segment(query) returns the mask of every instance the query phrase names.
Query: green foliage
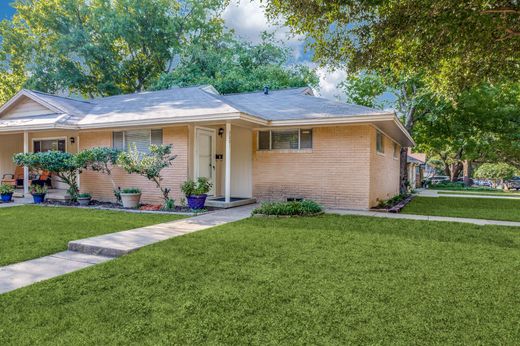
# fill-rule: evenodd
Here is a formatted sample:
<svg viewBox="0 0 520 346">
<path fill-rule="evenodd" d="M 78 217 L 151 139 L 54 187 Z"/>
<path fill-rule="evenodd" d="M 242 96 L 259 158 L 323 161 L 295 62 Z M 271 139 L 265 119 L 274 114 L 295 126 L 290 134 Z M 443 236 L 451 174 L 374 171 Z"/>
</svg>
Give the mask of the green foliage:
<svg viewBox="0 0 520 346">
<path fill-rule="evenodd" d="M 347 79 L 338 85 L 344 92 L 346 96 L 346 102 L 349 103 L 375 108 L 384 108 L 384 104 L 377 99 L 388 89 L 388 87 L 380 76 L 374 73 L 368 74 L 364 73 L 359 75 L 352 74 L 348 75 Z"/>
<path fill-rule="evenodd" d="M 112 167 L 117 164 L 117 159 L 120 152 L 119 150 L 107 147 L 95 147 L 93 148 L 85 149 L 75 155 L 74 158 L 78 167 L 89 170 L 102 173 L 108 175 L 112 185 L 113 191 L 117 201 L 121 202 L 119 191 L 112 177 Z"/>
<path fill-rule="evenodd" d="M 5 195 L 13 193 L 15 189 L 13 185 L 7 184 L 1 184 L 0 187 L 0 195 Z"/>
<path fill-rule="evenodd" d="M 228 33 L 201 42 L 197 42 L 186 48 L 180 58 L 180 62 L 172 72 L 162 75 L 154 85 L 154 89 L 164 89 L 176 86 L 186 86 L 210 84 L 223 94 L 260 90 L 266 85 L 273 89 L 280 89 L 290 87 L 317 86 L 319 81 L 315 71 L 303 65 L 286 66 L 289 56 L 289 51 L 274 40 L 272 36 L 264 34 L 262 42 L 256 45 L 236 39 Z"/>
<path fill-rule="evenodd" d="M 49 171 L 57 176 L 65 183 L 69 186 L 68 191 L 72 201 L 76 202 L 79 191 L 77 179 L 82 167 L 78 166 L 73 154 L 57 151 L 48 151 L 50 152 L 28 153 L 20 153 L 14 155 L 13 160 L 17 166 L 26 166 L 33 170 Z"/>
<path fill-rule="evenodd" d="M 168 211 L 171 210 L 175 209 L 175 200 L 170 198 L 164 203 L 163 209 Z"/>
<path fill-rule="evenodd" d="M 80 193 L 79 195 L 78 193 L 78 198 L 92 198 L 91 194 L 87 193 Z"/>
<path fill-rule="evenodd" d="M 124 188 L 120 190 L 120 193 L 125 194 L 141 194 L 141 189 L 134 187 L 130 187 L 132 188 Z"/>
<path fill-rule="evenodd" d="M 367 70 L 382 72 L 389 70 L 407 74 L 425 73 L 428 85 L 438 92 L 452 95 L 468 87 L 487 81 L 519 80 L 520 76 L 518 51 L 520 51 L 518 5 L 511 2 L 491 2 L 487 0 L 454 1 L 450 0 L 400 0 L 374 1 L 356 0 L 352 1 L 332 0 L 319 2 L 294 0 L 268 0 L 268 13 L 276 19 L 282 16 L 295 33 L 305 35 L 311 48 L 315 51 L 315 59 L 324 65 L 344 67 L 352 73 Z M 513 11 L 489 14 L 489 10 L 505 9 Z"/>
<path fill-rule="evenodd" d="M 378 206 L 380 208 L 390 208 L 404 200 L 410 196 L 407 194 L 400 194 L 386 200 L 379 201 Z"/>
<path fill-rule="evenodd" d="M 168 202 L 171 189 L 162 186 L 161 183 L 163 179 L 160 172 L 165 168 L 170 167 L 177 156 L 172 154 L 172 145 L 151 145 L 149 149 L 149 153 L 140 153 L 135 146 L 127 152 L 120 152 L 116 163 L 129 174 L 137 174 L 145 177 L 149 180 L 154 182 L 161 191 L 165 202 Z"/>
<path fill-rule="evenodd" d="M 144 90 L 152 80 L 170 69 L 176 56 L 181 49 L 199 36 L 210 35 L 223 25 L 218 13 L 225 5 L 225 0 L 177 0 L 74 0 L 30 1 L 16 0 L 13 5 L 16 10 L 13 20 L 4 20 L 0 28 L 1 41 L 0 46 L 0 74 L 7 83 L 0 86 L 0 97 L 11 96 L 13 91 L 17 91 L 24 82 L 28 87 L 49 92 L 64 90 L 89 96 L 127 93 Z"/>
<path fill-rule="evenodd" d="M 253 215 L 261 215 L 284 216 L 311 216 L 323 213 L 323 208 L 317 203 L 311 200 L 305 200 L 301 201 L 279 202 L 265 202 L 261 204 L 261 206 L 253 210 Z"/>
<path fill-rule="evenodd" d="M 37 184 L 33 185 L 31 185 L 30 189 L 30 193 L 33 195 L 45 195 L 47 192 L 48 191 L 46 186 L 41 186 Z"/>
<path fill-rule="evenodd" d="M 511 179 L 518 172 L 516 168 L 508 164 L 504 163 L 485 163 L 478 167 L 476 171 L 474 172 L 474 176 L 477 178 L 489 179 L 498 182 L 502 182 L 505 180 Z"/>
<path fill-rule="evenodd" d="M 184 182 L 181 186 L 181 190 L 187 197 L 192 196 L 198 196 L 206 194 L 210 191 L 212 187 L 212 183 L 205 177 L 199 177 L 196 182 L 190 179 Z"/>
</svg>

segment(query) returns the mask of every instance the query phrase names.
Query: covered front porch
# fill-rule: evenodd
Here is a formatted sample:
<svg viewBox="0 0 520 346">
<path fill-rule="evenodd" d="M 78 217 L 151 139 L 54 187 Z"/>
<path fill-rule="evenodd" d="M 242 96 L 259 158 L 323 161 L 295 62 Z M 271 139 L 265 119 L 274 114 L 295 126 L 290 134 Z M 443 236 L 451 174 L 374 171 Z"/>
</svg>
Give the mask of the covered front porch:
<svg viewBox="0 0 520 346">
<path fill-rule="evenodd" d="M 30 200 L 29 190 L 31 185 L 35 184 L 44 185 L 48 188 L 47 198 L 53 200 L 67 200 L 70 198 L 67 193 L 68 186 L 59 180 L 59 178 L 48 172 L 32 172 L 26 167 L 17 167 L 13 161 L 13 156 L 18 153 L 24 153 L 55 150 L 74 153 L 78 150 L 79 135 L 74 131 L 62 130 L 54 130 L 52 131 L 28 131 L 13 133 L 0 133 L 0 177 L 3 184 L 13 185 L 15 188 L 14 198 L 20 200 L 27 198 Z"/>
<path fill-rule="evenodd" d="M 199 177 L 207 177 L 213 185 L 206 202 L 206 206 L 217 208 L 229 208 L 256 203 L 256 199 L 253 196 L 253 173 L 252 169 L 253 151 L 253 130 L 250 124 L 239 121 L 216 124 L 199 124 L 190 126 L 190 142 L 192 148 L 191 153 L 190 175 L 195 179 Z"/>
</svg>

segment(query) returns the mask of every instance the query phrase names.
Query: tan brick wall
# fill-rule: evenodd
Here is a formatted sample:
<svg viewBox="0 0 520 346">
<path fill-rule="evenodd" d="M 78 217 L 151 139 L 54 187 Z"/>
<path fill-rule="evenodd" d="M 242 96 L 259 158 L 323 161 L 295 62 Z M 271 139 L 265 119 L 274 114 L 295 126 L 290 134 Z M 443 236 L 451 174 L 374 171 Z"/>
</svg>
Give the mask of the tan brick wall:
<svg viewBox="0 0 520 346">
<path fill-rule="evenodd" d="M 318 127 L 313 129 L 313 149 L 300 151 L 256 151 L 256 132 L 254 138 L 253 171 L 253 195 L 260 200 L 282 200 L 288 197 L 299 197 L 310 198 L 328 207 L 364 209 L 369 208 L 371 141 L 371 135 L 374 129 L 367 125 L 361 126 Z"/>
<path fill-rule="evenodd" d="M 189 135 L 187 126 L 180 127 L 168 127 L 163 129 L 163 144 L 173 144 L 173 153 L 178 156 L 173 162 L 173 167 L 164 169 L 162 173 L 164 185 L 172 189 L 171 196 L 178 202 L 182 196 L 180 189 L 181 183 L 187 179 L 188 173 L 188 151 Z M 138 187 L 143 191 L 142 202 L 159 204 L 163 202 L 161 192 L 154 184 L 143 177 L 136 175 L 129 175 L 119 168 L 115 168 L 113 172 L 113 178 L 117 186 L 124 188 L 127 187 Z M 106 201 L 114 201 L 112 185 L 108 176 L 97 172 L 85 171 L 80 176 L 81 191 L 91 193 L 94 199 Z M 112 131 L 101 131 L 97 132 L 84 132 L 80 133 L 80 150 L 91 147 L 112 146 Z"/>
<path fill-rule="evenodd" d="M 388 137 L 383 135 L 384 153 L 382 154 L 377 152 L 376 147 L 376 128 L 371 128 L 370 140 L 371 144 L 370 175 L 370 206 L 376 206 L 381 200 L 385 200 L 393 197 L 399 193 L 399 172 L 400 168 L 399 163 L 399 153 L 400 147 L 398 146 L 397 158 L 394 158 L 394 142 Z"/>
</svg>

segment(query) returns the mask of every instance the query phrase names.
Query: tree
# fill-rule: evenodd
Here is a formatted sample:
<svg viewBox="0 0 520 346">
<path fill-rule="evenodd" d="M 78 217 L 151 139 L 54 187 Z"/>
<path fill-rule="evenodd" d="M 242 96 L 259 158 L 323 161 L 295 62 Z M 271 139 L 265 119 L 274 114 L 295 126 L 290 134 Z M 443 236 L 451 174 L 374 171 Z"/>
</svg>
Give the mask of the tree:
<svg viewBox="0 0 520 346">
<path fill-rule="evenodd" d="M 226 94 L 260 90 L 267 85 L 274 89 L 278 89 L 290 87 L 317 86 L 319 80 L 313 69 L 303 65 L 288 66 L 289 51 L 273 39 L 272 35 L 264 34 L 262 42 L 256 45 L 234 38 L 231 33 L 225 33 L 220 36 L 204 39 L 199 39 L 184 51 L 177 66 L 169 73 L 165 73 L 158 79 L 153 88 L 158 89 L 170 88 L 174 86 L 187 86 L 209 84 L 213 85 L 220 93 Z"/>
<path fill-rule="evenodd" d="M 135 146 L 127 152 L 120 152 L 116 163 L 129 174 L 138 174 L 147 178 L 148 180 L 153 181 L 162 192 L 166 207 L 173 207 L 173 200 L 168 196 L 172 189 L 164 187 L 161 183 L 163 179 L 160 172 L 165 168 L 171 166 L 177 155 L 172 155 L 172 145 L 150 145 L 150 153 L 142 153 L 137 150 Z"/>
<path fill-rule="evenodd" d="M 503 185 L 504 181 L 510 179 L 517 173 L 517 169 L 514 167 L 505 163 L 495 163 L 497 164 L 490 163 L 486 163 L 479 166 L 473 175 L 477 178 L 486 179 L 490 179 L 493 183 L 494 187 L 499 185 Z"/>
<path fill-rule="evenodd" d="M 78 166 L 74 158 L 74 155 L 69 153 L 57 151 L 48 151 L 50 152 L 27 153 L 14 154 L 13 160 L 17 166 L 26 166 L 33 170 L 49 171 L 58 177 L 69 186 L 67 191 L 70 195 L 71 201 L 76 202 L 79 192 L 79 188 L 77 178 L 81 171 L 81 167 Z"/>
<path fill-rule="evenodd" d="M 325 65 L 344 67 L 352 73 L 364 70 L 383 72 L 389 70 L 410 75 L 424 73 L 431 88 L 449 95 L 481 83 L 508 80 L 519 80 L 520 71 L 517 67 L 520 61 L 520 57 L 517 53 L 520 49 L 520 7 L 516 1 L 469 0 L 465 1 L 441 0 L 401 0 L 373 1 L 355 0 L 351 1 L 335 0 L 322 1 L 300 0 L 268 0 L 267 11 L 273 19 L 281 18 L 297 34 L 307 35 L 309 45 L 315 52 L 315 59 Z"/>
<path fill-rule="evenodd" d="M 113 187 L 114 194 L 118 202 L 120 201 L 120 193 L 112 177 L 112 169 L 116 164 L 120 151 L 116 149 L 105 147 L 95 147 L 93 148 L 85 149 L 78 153 L 74 156 L 75 164 L 79 167 L 108 175 L 109 178 Z"/>
<path fill-rule="evenodd" d="M 150 85 L 151 81 L 170 69 L 176 56 L 186 44 L 198 36 L 208 34 L 223 25 L 218 13 L 225 4 L 224 0 L 183 1 L 177 0 L 59 0 L 48 1 L 29 0 L 17 0 L 13 5 L 17 11 L 11 21 L 4 21 L 0 27 L 0 56 L 2 63 L 0 74 L 11 81 L 8 86 L 0 89 L 0 95 L 4 101 L 23 84 L 36 89 L 49 92 L 66 91 L 87 96 L 102 96 L 141 91 Z"/>
</svg>

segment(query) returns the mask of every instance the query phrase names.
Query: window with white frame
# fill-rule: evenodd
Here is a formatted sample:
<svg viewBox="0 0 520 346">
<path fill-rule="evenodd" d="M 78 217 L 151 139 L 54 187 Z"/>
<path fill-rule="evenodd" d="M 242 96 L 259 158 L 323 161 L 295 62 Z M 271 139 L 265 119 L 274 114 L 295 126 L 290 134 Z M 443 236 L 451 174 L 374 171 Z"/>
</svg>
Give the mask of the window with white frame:
<svg viewBox="0 0 520 346">
<path fill-rule="evenodd" d="M 41 152 L 58 151 L 65 152 L 66 150 L 66 139 L 36 139 L 34 140 L 33 141 L 33 151 L 36 153 Z"/>
<path fill-rule="evenodd" d="M 381 154 L 384 153 L 384 137 L 382 133 L 378 131 L 376 133 L 376 151 Z"/>
<path fill-rule="evenodd" d="M 113 132 L 113 148 L 126 151 L 134 147 L 140 152 L 144 153 L 148 153 L 150 145 L 159 145 L 163 144 L 163 133 L 162 129 L 155 129 L 149 130 L 135 130 L 127 131 Z"/>
<path fill-rule="evenodd" d="M 312 129 L 289 129 L 285 130 L 275 130 L 259 131 L 258 136 L 258 150 L 280 150 L 289 149 L 295 150 L 308 149 L 312 149 Z"/>
</svg>

